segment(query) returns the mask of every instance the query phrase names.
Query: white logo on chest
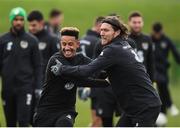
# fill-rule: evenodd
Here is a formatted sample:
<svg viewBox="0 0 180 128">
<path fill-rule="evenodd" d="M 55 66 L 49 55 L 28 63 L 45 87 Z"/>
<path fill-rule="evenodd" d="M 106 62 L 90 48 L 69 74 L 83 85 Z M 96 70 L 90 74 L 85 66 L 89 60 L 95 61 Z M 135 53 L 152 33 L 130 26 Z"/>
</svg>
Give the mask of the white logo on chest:
<svg viewBox="0 0 180 128">
<path fill-rule="evenodd" d="M 147 42 L 143 42 L 142 44 L 142 48 L 145 50 L 147 50 L 149 48 L 149 44 Z"/>
<path fill-rule="evenodd" d="M 70 82 L 66 83 L 64 87 L 66 90 L 70 90 L 74 87 L 74 83 Z"/>
<path fill-rule="evenodd" d="M 7 51 L 11 51 L 12 49 L 13 42 L 8 42 L 7 45 Z"/>
<path fill-rule="evenodd" d="M 21 48 L 25 49 L 28 48 L 28 42 L 26 41 L 21 41 L 20 44 Z"/>
<path fill-rule="evenodd" d="M 38 44 L 39 48 L 39 50 L 44 50 L 46 48 L 47 44 L 44 42 L 39 42 L 39 46 Z"/>
<path fill-rule="evenodd" d="M 161 42 L 160 46 L 161 44 L 161 48 L 163 48 L 163 49 L 167 48 L 167 46 L 166 42 Z"/>
</svg>

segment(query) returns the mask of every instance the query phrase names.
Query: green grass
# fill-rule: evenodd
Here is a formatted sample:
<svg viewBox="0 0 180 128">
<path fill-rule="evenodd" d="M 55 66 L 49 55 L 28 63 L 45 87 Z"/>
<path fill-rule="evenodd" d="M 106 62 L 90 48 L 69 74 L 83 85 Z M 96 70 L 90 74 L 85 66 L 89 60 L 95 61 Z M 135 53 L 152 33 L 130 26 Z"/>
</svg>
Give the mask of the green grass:
<svg viewBox="0 0 180 128">
<path fill-rule="evenodd" d="M 129 13 L 134 10 L 138 10 L 144 15 L 144 19 L 145 25 L 143 31 L 146 33 L 150 33 L 152 23 L 156 21 L 160 21 L 164 24 L 166 33 L 168 34 L 180 49 L 180 35 L 179 37 L 180 29 L 180 14 L 179 16 L 180 8 L 180 0 L 0 0 L 0 33 L 8 32 L 10 25 L 8 17 L 10 10 L 14 7 L 20 6 L 26 9 L 28 13 L 33 9 L 37 9 L 43 12 L 46 20 L 48 19 L 48 12 L 53 8 L 58 8 L 64 11 L 65 17 L 64 21 L 63 26 L 75 26 L 79 28 L 81 32 L 80 33 L 82 37 L 86 30 L 92 26 L 95 17 L 101 15 L 106 15 L 114 12 L 120 15 L 123 20 L 127 23 L 127 18 Z M 172 91 L 173 98 L 178 107 L 180 108 L 179 92 L 180 88 L 178 85 L 180 85 L 180 80 L 179 78 L 180 74 L 180 70 L 179 65 L 175 64 L 171 55 L 170 60 L 172 64 L 170 71 L 170 75 L 172 86 L 170 86 Z M 89 101 L 84 103 L 84 102 L 77 100 L 77 110 L 79 113 L 75 126 L 88 126 L 91 119 L 90 116 Z M 176 117 L 169 117 L 169 121 L 168 126 L 180 126 L 180 116 Z M 0 110 L 0 125 L 5 127 L 5 122 L 2 109 Z M 26 26 L 27 29 L 27 23 Z M 0 107 L 1 108 L 1 104 Z"/>
</svg>

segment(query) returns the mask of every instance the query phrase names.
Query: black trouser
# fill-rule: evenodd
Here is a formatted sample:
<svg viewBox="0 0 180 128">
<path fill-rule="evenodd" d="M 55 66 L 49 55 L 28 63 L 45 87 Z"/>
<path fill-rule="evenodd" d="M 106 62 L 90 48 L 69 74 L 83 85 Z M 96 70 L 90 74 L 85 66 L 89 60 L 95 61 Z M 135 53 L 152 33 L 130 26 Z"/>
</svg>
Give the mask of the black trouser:
<svg viewBox="0 0 180 128">
<path fill-rule="evenodd" d="M 3 104 L 4 110 L 6 121 L 7 126 L 10 127 L 16 127 L 18 122 L 18 126 L 23 127 L 28 127 L 30 123 L 30 117 L 31 103 L 32 93 L 26 89 L 17 89 L 13 91 L 7 91 L 3 90 L 2 93 Z"/>
<path fill-rule="evenodd" d="M 77 113 L 72 111 L 60 112 L 56 112 L 42 111 L 44 112 L 39 112 L 35 113 L 34 118 L 34 122 L 33 126 L 36 127 L 73 127 L 74 123 L 75 123 L 75 119 L 77 115 Z"/>
<path fill-rule="evenodd" d="M 32 96 L 31 109 L 30 123 L 32 126 L 33 124 L 33 117 L 36 110 L 37 105 L 39 100 L 39 98 L 37 98 L 34 92 L 36 91 L 33 91 Z"/>
<path fill-rule="evenodd" d="M 116 114 L 116 116 L 120 116 L 121 111 L 120 109 L 120 105 L 119 105 L 117 100 L 114 95 L 111 87 L 108 87 L 104 88 L 100 90 L 99 89 L 99 93 L 97 97 L 97 107 L 96 111 L 97 115 L 101 117 L 102 119 L 103 128 L 104 127 L 113 127 L 113 116 L 115 112 Z"/>
<path fill-rule="evenodd" d="M 172 101 L 169 88 L 168 83 L 163 83 L 165 82 L 161 83 L 158 82 L 157 85 L 158 91 L 162 102 L 161 111 L 161 112 L 166 113 L 167 108 L 168 108 L 172 105 Z"/>
<path fill-rule="evenodd" d="M 119 127 L 136 127 L 134 126 L 139 127 L 154 127 L 155 125 L 155 123 L 160 111 L 160 106 L 156 107 L 151 107 L 147 108 L 144 110 L 143 110 L 137 114 L 133 115 L 128 115 L 125 113 L 123 113 L 121 117 L 116 126 Z"/>
</svg>

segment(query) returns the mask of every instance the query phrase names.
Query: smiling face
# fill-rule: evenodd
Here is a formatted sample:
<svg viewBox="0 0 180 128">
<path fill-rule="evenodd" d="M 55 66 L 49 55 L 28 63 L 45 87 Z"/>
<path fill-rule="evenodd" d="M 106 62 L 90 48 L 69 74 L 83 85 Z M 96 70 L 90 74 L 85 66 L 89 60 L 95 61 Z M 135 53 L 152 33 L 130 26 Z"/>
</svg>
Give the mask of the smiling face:
<svg viewBox="0 0 180 128">
<path fill-rule="evenodd" d="M 77 47 L 78 49 L 80 44 L 79 42 L 74 36 L 70 36 L 64 35 L 61 37 L 61 43 L 60 41 L 61 45 L 61 50 L 63 54 L 66 58 L 71 58 L 75 56 L 76 54 Z"/>
<path fill-rule="evenodd" d="M 101 41 L 102 39 L 101 44 L 104 45 L 105 45 L 109 43 L 109 41 L 110 43 L 112 39 L 113 39 L 120 34 L 120 31 L 114 31 L 114 30 L 111 25 L 107 23 L 104 23 L 102 24 L 100 30 L 101 28 L 100 36 L 101 34 Z"/>
</svg>

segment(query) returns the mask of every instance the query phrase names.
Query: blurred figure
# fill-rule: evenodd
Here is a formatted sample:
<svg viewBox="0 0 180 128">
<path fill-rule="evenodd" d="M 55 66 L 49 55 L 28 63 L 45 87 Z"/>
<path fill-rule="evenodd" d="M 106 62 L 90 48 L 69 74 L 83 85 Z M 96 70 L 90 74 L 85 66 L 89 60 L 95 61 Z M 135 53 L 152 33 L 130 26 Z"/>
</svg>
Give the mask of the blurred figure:
<svg viewBox="0 0 180 128">
<path fill-rule="evenodd" d="M 60 29 L 62 28 L 60 28 L 64 18 L 63 12 L 57 9 L 52 9 L 49 15 L 49 21 L 45 23 L 45 29 L 49 31 L 49 32 L 54 34 L 60 38 Z"/>
<path fill-rule="evenodd" d="M 104 18 L 105 17 L 100 16 L 98 17 L 97 17 L 94 23 L 92 28 L 88 30 L 87 31 L 86 35 L 80 40 L 80 51 L 84 56 L 88 56 L 89 58 L 93 59 L 94 51 L 95 47 L 99 42 L 99 45 L 101 41 L 100 38 L 100 27 L 102 23 L 101 23 Z M 91 126 L 94 127 L 100 127 L 102 123 L 101 118 L 96 115 L 97 99 L 97 90 L 100 90 L 96 88 L 92 88 L 91 91 L 90 98 L 91 96 L 91 105 L 92 121 Z M 86 94 L 88 94 L 86 90 L 88 89 L 84 88 L 80 88 L 79 91 L 80 98 L 83 99 L 80 97 L 84 97 L 85 93 Z M 87 98 L 82 98 L 85 99 Z M 89 95 L 85 95 L 87 96 Z"/>
<path fill-rule="evenodd" d="M 84 35 L 80 41 L 80 50 L 83 55 L 87 56 L 92 59 L 93 59 L 94 49 L 96 45 L 96 44 L 101 42 L 100 39 L 100 27 L 102 23 L 100 22 L 105 18 L 101 16 L 100 16 L 98 17 L 97 17 L 94 23 L 92 28 L 88 30 L 87 29 L 86 35 Z"/>
<path fill-rule="evenodd" d="M 31 33 L 38 38 L 39 42 L 38 44 L 39 48 L 40 52 L 41 51 L 43 59 L 43 82 L 44 80 L 45 72 L 47 64 L 49 59 L 54 53 L 58 51 L 59 40 L 56 36 L 51 34 L 46 30 L 44 28 L 44 20 L 43 16 L 41 12 L 37 10 L 35 10 L 31 12 L 30 13 L 28 16 L 29 28 L 29 32 Z"/>
<path fill-rule="evenodd" d="M 168 69 L 170 65 L 168 60 L 168 56 L 170 52 L 171 51 L 177 63 L 180 64 L 180 55 L 176 47 L 170 39 L 165 35 L 163 31 L 163 27 L 161 23 L 157 22 L 153 24 L 152 29 L 152 33 L 151 37 L 155 46 L 155 66 L 156 72 L 155 76 L 159 93 L 162 101 L 162 106 L 161 111 L 162 113 L 160 114 L 158 119 L 157 122 L 158 124 L 158 121 L 162 120 L 163 117 L 164 119 L 164 123 L 161 124 L 165 124 L 167 123 L 166 114 L 166 109 L 168 108 L 171 115 L 174 116 L 178 115 L 179 114 L 179 110 L 177 108 L 173 103 L 170 93 L 169 87 L 168 84 L 169 84 Z"/>
<path fill-rule="evenodd" d="M 128 22 L 130 29 L 130 33 L 129 37 L 135 41 L 135 44 L 137 46 L 133 46 L 134 44 L 129 43 L 132 47 L 136 47 L 136 51 L 140 61 L 144 64 L 146 68 L 148 73 L 150 76 L 151 81 L 154 82 L 154 69 L 155 71 L 154 62 L 154 57 L 153 46 L 151 38 L 143 33 L 142 34 L 142 29 L 144 25 L 144 23 L 142 15 L 138 12 L 133 12 L 129 15 Z"/>
<path fill-rule="evenodd" d="M 43 77 L 42 79 L 43 83 L 45 79 L 45 72 L 48 61 L 53 54 L 58 51 L 59 46 L 59 41 L 57 37 L 52 35 L 48 31 L 44 29 L 44 20 L 43 16 L 41 12 L 37 10 L 35 10 L 29 13 L 27 20 L 28 18 L 29 26 L 29 32 L 33 34 L 33 35 L 37 37 L 39 42 L 38 43 L 39 49 L 42 55 L 42 74 L 43 72 L 42 77 Z M 35 110 L 35 107 L 40 97 L 41 92 L 42 88 L 42 86 L 40 90 L 33 91 L 36 93 L 33 95 L 32 102 L 32 118 Z"/>
<path fill-rule="evenodd" d="M 26 17 L 26 13 L 24 9 L 20 7 L 18 7 L 11 10 L 9 17 L 11 25 L 10 32 L 7 33 L 0 37 L 0 70 L 2 78 L 2 96 L 4 111 L 5 113 L 6 123 L 8 127 L 16 127 L 17 125 L 21 127 L 28 127 L 30 123 L 30 116 L 31 104 L 32 94 L 34 89 L 32 85 L 35 84 L 35 90 L 39 89 L 42 81 L 41 80 L 41 56 L 40 52 L 38 48 L 38 43 L 37 39 L 30 34 L 25 32 L 24 28 Z"/>
</svg>

